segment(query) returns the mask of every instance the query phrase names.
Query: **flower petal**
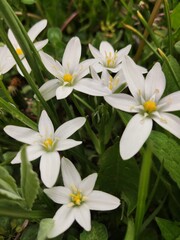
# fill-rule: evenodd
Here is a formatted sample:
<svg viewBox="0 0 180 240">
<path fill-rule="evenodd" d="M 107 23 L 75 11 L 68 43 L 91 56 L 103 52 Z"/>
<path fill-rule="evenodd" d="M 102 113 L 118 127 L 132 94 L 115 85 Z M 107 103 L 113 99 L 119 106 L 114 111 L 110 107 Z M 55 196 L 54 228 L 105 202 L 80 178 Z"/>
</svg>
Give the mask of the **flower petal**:
<svg viewBox="0 0 180 240">
<path fill-rule="evenodd" d="M 178 116 L 168 113 L 160 113 L 159 116 L 153 116 L 153 120 L 157 123 L 162 127 L 171 133 L 178 138 L 180 138 L 180 118 Z"/>
<path fill-rule="evenodd" d="M 152 123 L 153 125 L 152 119 L 151 119 L 147 117 L 146 118 L 139 114 L 136 114 L 129 122 L 126 127 L 121 138 L 120 143 L 120 154 L 122 158 L 122 159 L 126 160 L 134 156 L 140 149 L 149 136 L 152 129 Z"/>
<path fill-rule="evenodd" d="M 78 187 L 81 181 L 81 178 L 78 171 L 77 170 L 70 160 L 64 157 L 63 157 L 61 161 L 61 165 L 62 165 L 61 167 L 63 180 L 64 184 L 64 186 L 70 188 L 70 190 L 73 186 Z"/>
<path fill-rule="evenodd" d="M 50 138 L 52 137 L 53 139 L 54 135 L 54 128 L 52 123 L 50 119 L 45 110 L 43 110 L 40 117 L 38 125 L 38 128 L 41 135 L 46 138 L 48 137 Z"/>
<path fill-rule="evenodd" d="M 102 41 L 99 48 L 100 52 L 103 56 L 105 59 L 107 56 L 108 55 L 114 56 L 114 49 L 110 43 L 106 41 Z"/>
<path fill-rule="evenodd" d="M 81 55 L 81 46 L 80 39 L 78 37 L 74 37 L 70 39 L 70 40 L 66 46 L 63 57 L 62 62 L 63 67 L 70 73 L 73 73 L 74 69 L 76 68 L 79 63 Z"/>
<path fill-rule="evenodd" d="M 93 190 L 88 196 L 87 202 L 86 202 L 90 210 L 102 210 L 100 211 L 112 210 L 116 208 L 120 205 L 120 200 L 116 197 L 110 194 L 100 191 Z"/>
<path fill-rule="evenodd" d="M 113 107 L 127 112 L 138 112 L 135 107 L 138 106 L 137 102 L 136 102 L 134 97 L 131 96 L 126 94 L 121 93 L 119 94 L 112 94 L 108 96 L 106 96 L 104 97 L 105 101 Z"/>
<path fill-rule="evenodd" d="M 70 95 L 73 90 L 73 87 L 63 86 L 61 86 L 57 88 L 56 91 L 56 97 L 58 100 L 63 99 L 64 99 L 68 96 Z"/>
<path fill-rule="evenodd" d="M 148 73 L 146 77 L 145 84 L 145 94 L 146 100 L 149 100 L 155 93 L 155 101 L 157 102 L 161 97 L 164 91 L 166 82 L 165 79 L 164 73 L 162 71 L 160 63 L 157 62 Z"/>
<path fill-rule="evenodd" d="M 48 238 L 53 238 L 61 234 L 65 231 L 71 226 L 75 219 L 74 216 L 74 208 L 68 207 L 67 205 L 63 205 L 56 213 L 54 217 L 53 216 L 54 222 L 54 223 L 53 227 L 49 233 L 48 236 Z"/>
<path fill-rule="evenodd" d="M 83 126 L 86 120 L 86 118 L 84 117 L 78 117 L 76 118 L 75 118 L 64 123 L 55 131 L 55 136 L 60 138 L 61 139 L 65 139 L 72 135 L 73 134 L 79 129 Z"/>
<path fill-rule="evenodd" d="M 74 213 L 75 219 L 79 224 L 82 227 L 87 231 L 90 231 L 91 229 L 91 218 L 90 211 L 86 204 L 82 204 L 82 205 L 76 208 L 74 208 Z"/>
<path fill-rule="evenodd" d="M 97 173 L 94 173 L 88 176 L 82 180 L 79 186 L 79 188 L 82 192 L 84 196 L 85 194 L 86 196 L 90 194 L 92 191 L 95 185 L 96 179 L 97 181 L 97 175 L 98 177 Z"/>
<path fill-rule="evenodd" d="M 176 111 L 180 110 L 180 91 L 176 91 L 176 92 L 170 94 L 160 100 L 158 104 L 158 109 L 160 106 L 160 111 L 166 112 L 171 111 Z"/>
<path fill-rule="evenodd" d="M 56 186 L 50 189 L 44 189 L 44 191 L 48 197 L 54 201 L 55 203 L 62 204 L 68 204 L 70 201 L 70 196 L 71 192 L 69 188 L 64 187 L 60 186 L 61 187 L 57 186 Z"/>
<path fill-rule="evenodd" d="M 47 152 L 43 154 L 40 161 L 40 169 L 41 177 L 42 181 L 46 187 L 51 188 L 55 183 L 57 179 L 59 173 L 60 167 L 60 157 L 58 153 L 59 152 Z"/>
<path fill-rule="evenodd" d="M 62 151 L 72 148 L 81 144 L 83 142 L 81 141 L 76 141 L 72 139 L 65 139 L 61 140 L 61 138 L 56 145 L 56 150 L 58 151 Z"/>
<path fill-rule="evenodd" d="M 10 41 L 15 49 L 19 47 L 19 45 L 11 29 L 9 29 L 8 32 L 8 37 Z"/>
<path fill-rule="evenodd" d="M 129 44 L 129 45 L 123 48 L 117 52 L 118 60 L 117 58 L 117 63 L 118 65 L 121 61 L 122 63 L 122 61 L 124 57 L 124 56 L 128 55 L 129 51 L 130 52 L 132 45 Z"/>
<path fill-rule="evenodd" d="M 40 136 L 39 133 L 31 129 L 25 127 L 21 127 L 12 125 L 9 125 L 5 127 L 4 130 L 6 133 L 7 134 L 11 137 L 17 140 L 18 141 L 28 144 L 32 144 L 35 143 L 35 142 L 40 140 Z"/>
<path fill-rule="evenodd" d="M 0 48 L 0 75 L 4 74 L 10 70 L 15 64 L 16 63 L 14 59 L 6 45 L 5 45 L 1 47 Z"/>
<path fill-rule="evenodd" d="M 46 40 L 39 41 L 34 43 L 34 45 L 38 52 L 39 51 L 46 45 L 47 45 L 48 41 L 48 39 L 44 39 Z"/>
<path fill-rule="evenodd" d="M 81 79 L 88 74 L 89 74 L 90 70 L 91 69 L 89 69 L 91 65 L 92 65 L 97 61 L 94 59 L 89 59 L 85 60 L 78 65 L 77 75 L 76 79 L 80 80 Z"/>
<path fill-rule="evenodd" d="M 129 56 L 125 56 L 122 63 L 122 69 L 123 69 L 127 84 L 128 84 L 129 89 L 134 97 L 137 99 L 139 99 L 140 94 L 144 95 L 144 78 L 142 74 L 140 72 L 135 63 Z"/>
<path fill-rule="evenodd" d="M 11 162 L 11 164 L 16 164 L 21 163 L 21 150 L 20 150 Z"/>
<path fill-rule="evenodd" d="M 27 72 L 30 73 L 31 72 L 31 68 L 27 60 L 25 59 L 27 58 L 23 58 L 21 61 Z M 18 65 L 16 64 L 17 71 L 18 71 L 21 76 L 25 76 L 24 75 Z"/>
<path fill-rule="evenodd" d="M 56 89 L 59 87 L 60 83 L 58 79 L 52 79 L 54 80 L 50 80 L 43 84 L 39 89 L 40 92 L 45 100 L 47 101 L 54 97 L 55 95 L 56 97 Z"/>
<path fill-rule="evenodd" d="M 89 43 L 89 48 L 91 53 L 95 59 L 100 60 L 98 61 L 102 63 L 103 62 L 103 58 L 104 58 L 102 54 L 101 55 L 100 51 L 90 44 Z"/>
<path fill-rule="evenodd" d="M 29 161 L 35 160 L 36 159 L 43 155 L 44 151 L 41 145 L 31 145 L 26 147 L 27 154 Z"/>
<path fill-rule="evenodd" d="M 74 89 L 83 93 L 93 96 L 103 96 L 107 95 L 111 93 L 109 89 L 105 86 L 104 87 L 103 82 L 93 79 L 89 78 L 83 78 L 85 79 L 81 79 L 79 82 L 78 81 L 74 87 Z"/>
<path fill-rule="evenodd" d="M 43 20 L 42 20 L 38 22 L 31 27 L 28 32 L 28 34 L 32 42 L 33 42 L 38 35 L 42 32 L 47 25 L 47 20 L 45 19 Z"/>
</svg>

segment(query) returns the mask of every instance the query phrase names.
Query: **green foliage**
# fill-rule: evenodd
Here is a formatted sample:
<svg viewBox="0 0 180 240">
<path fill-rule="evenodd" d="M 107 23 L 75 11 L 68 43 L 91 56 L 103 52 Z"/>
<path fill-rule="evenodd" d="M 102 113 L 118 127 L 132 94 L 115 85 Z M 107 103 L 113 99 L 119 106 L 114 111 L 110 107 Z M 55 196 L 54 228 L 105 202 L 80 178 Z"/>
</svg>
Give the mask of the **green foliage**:
<svg viewBox="0 0 180 240">
<path fill-rule="evenodd" d="M 36 3 L 36 0 L 21 0 L 22 3 L 27 4 L 32 4 Z"/>
<path fill-rule="evenodd" d="M 177 5 L 173 10 L 171 14 L 171 18 L 172 26 L 176 31 L 180 26 L 180 3 L 177 4 Z"/>
<path fill-rule="evenodd" d="M 161 233 L 164 239 L 167 240 L 178 240 L 180 237 L 180 223 L 170 221 L 166 219 L 158 218 L 156 218 L 156 221 L 161 231 Z"/>
<path fill-rule="evenodd" d="M 92 223 L 92 227 L 90 232 L 84 231 L 80 234 L 80 240 L 99 240 L 99 239 L 103 240 L 107 240 L 108 238 L 108 233 L 106 228 L 103 224 L 93 221 Z"/>
<path fill-rule="evenodd" d="M 161 161 L 164 166 L 164 167 L 168 172 L 172 179 L 176 182 L 180 189 L 180 160 L 179 162 L 180 151 L 179 144 L 174 140 L 170 138 L 166 135 L 162 133 L 153 131 L 150 136 L 149 140 L 152 144 L 152 150 L 156 157 Z"/>
<path fill-rule="evenodd" d="M 38 233 L 37 240 L 46 240 L 47 236 L 48 233 L 51 228 L 52 228 L 53 224 L 53 219 L 43 219 L 40 223 L 39 229 Z"/>
<path fill-rule="evenodd" d="M 22 194 L 25 200 L 26 205 L 28 209 L 31 209 L 36 198 L 38 193 L 39 187 L 39 180 L 37 174 L 37 173 L 32 170 L 32 166 L 30 162 L 28 161 L 25 148 L 23 148 L 21 154 L 22 163 L 21 164 L 21 186 Z"/>
</svg>

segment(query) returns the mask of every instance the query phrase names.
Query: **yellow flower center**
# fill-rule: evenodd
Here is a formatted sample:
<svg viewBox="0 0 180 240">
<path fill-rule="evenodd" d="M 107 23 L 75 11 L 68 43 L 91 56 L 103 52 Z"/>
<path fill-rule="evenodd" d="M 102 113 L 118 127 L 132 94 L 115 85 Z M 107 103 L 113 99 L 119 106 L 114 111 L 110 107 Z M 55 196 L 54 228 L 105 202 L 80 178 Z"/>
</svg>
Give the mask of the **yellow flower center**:
<svg viewBox="0 0 180 240">
<path fill-rule="evenodd" d="M 110 76 L 108 84 L 108 88 L 111 90 L 112 90 L 117 87 L 119 83 L 119 79 L 115 79 L 111 76 Z"/>
<path fill-rule="evenodd" d="M 53 145 L 53 140 L 51 138 L 47 138 L 43 143 L 43 144 L 46 149 L 50 149 Z"/>
<path fill-rule="evenodd" d="M 108 53 L 106 53 L 106 63 L 107 67 L 114 67 L 115 65 L 115 61 L 116 63 L 117 56 L 116 51 L 114 55 L 110 52 Z"/>
<path fill-rule="evenodd" d="M 70 74 L 68 73 L 64 75 L 63 78 L 64 81 L 70 83 L 72 82 L 73 76 Z"/>
<path fill-rule="evenodd" d="M 146 101 L 143 105 L 146 112 L 151 113 L 154 111 L 156 111 L 157 107 L 155 102 L 150 100 L 148 101 Z"/>
<path fill-rule="evenodd" d="M 16 51 L 18 55 L 22 55 L 23 53 L 22 49 L 21 48 L 17 48 Z"/>
<path fill-rule="evenodd" d="M 81 202 L 84 202 L 85 198 L 82 193 L 78 190 L 77 191 L 71 194 L 70 195 L 72 204 L 78 206 L 79 206 L 83 203 Z"/>
</svg>

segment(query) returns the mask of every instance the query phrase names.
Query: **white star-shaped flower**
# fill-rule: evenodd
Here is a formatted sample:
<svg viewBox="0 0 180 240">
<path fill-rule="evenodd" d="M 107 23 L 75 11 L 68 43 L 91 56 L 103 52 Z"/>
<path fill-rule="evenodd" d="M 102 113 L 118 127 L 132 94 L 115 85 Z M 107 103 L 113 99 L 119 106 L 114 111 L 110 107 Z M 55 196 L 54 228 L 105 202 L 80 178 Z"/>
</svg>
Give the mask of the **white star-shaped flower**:
<svg viewBox="0 0 180 240">
<path fill-rule="evenodd" d="M 102 41 L 100 45 L 99 50 L 94 47 L 90 44 L 89 43 L 89 48 L 92 54 L 96 60 L 96 63 L 92 66 L 95 68 L 96 72 L 102 72 L 104 68 L 114 73 L 116 73 L 120 70 L 121 66 L 121 63 L 124 57 L 124 56 L 128 55 L 129 52 L 131 48 L 131 45 L 129 45 L 122 49 L 118 51 L 114 51 L 114 49 L 112 45 L 108 42 L 106 41 Z"/>
<path fill-rule="evenodd" d="M 44 192 L 55 202 L 59 204 L 63 204 L 56 213 L 53 218 L 54 224 L 51 230 L 48 235 L 48 238 L 53 238 L 57 236 L 67 230 L 72 224 L 75 220 L 87 231 L 91 231 L 91 221 L 90 210 L 99 210 L 101 211 L 112 210 L 116 208 L 120 205 L 120 200 L 116 197 L 109 194 L 101 191 L 93 190 L 97 177 L 97 173 L 94 173 L 82 180 L 78 172 L 73 164 L 67 159 L 63 157 L 62 160 L 62 166 L 61 168 L 64 186 L 57 186 L 50 189 L 45 189 Z"/>
<path fill-rule="evenodd" d="M 28 73 L 32 72 L 31 71 L 31 69 L 26 59 L 22 50 L 13 33 L 11 29 L 9 29 L 8 32 L 8 37 L 17 53 L 21 60 Z M 42 20 L 33 25 L 29 30 L 28 33 L 27 33 L 32 42 L 34 42 L 37 36 L 43 31 L 47 24 L 47 20 L 45 19 L 43 20 Z M 48 43 L 48 39 L 46 39 L 44 40 L 35 42 L 34 45 L 37 50 L 38 51 L 39 51 Z M 17 69 L 20 74 L 23 75 L 21 71 L 17 65 Z"/>
<path fill-rule="evenodd" d="M 151 132 L 153 125 L 153 120 L 157 123 L 162 127 L 170 132 L 178 138 L 180 138 L 180 119 L 178 116 L 168 113 L 169 112 L 176 111 L 180 110 L 180 91 L 175 92 L 161 99 L 161 97 L 164 91 L 166 82 L 165 77 L 162 71 L 160 63 L 155 64 L 144 79 L 143 75 L 138 71 L 134 62 L 130 57 L 126 56 L 123 62 L 123 68 L 127 83 L 130 91 L 133 96 L 128 95 L 123 93 L 106 96 L 104 98 L 109 104 L 115 108 L 128 112 L 137 114 L 129 121 L 126 127 L 120 141 L 120 154 L 124 160 L 128 159 L 134 156 L 140 149 L 149 136 Z"/>
<path fill-rule="evenodd" d="M 4 130 L 8 135 L 17 140 L 24 143 L 28 144 L 27 149 L 26 147 L 28 159 L 31 161 L 41 157 L 40 162 L 40 168 L 41 178 L 44 184 L 48 187 L 52 187 L 55 183 L 57 179 L 59 173 L 60 167 L 60 156 L 58 152 L 72 148 L 82 143 L 81 141 L 76 141 L 72 139 L 68 139 L 71 135 L 84 125 L 86 119 L 83 117 L 78 117 L 67 122 L 63 124 L 55 131 L 52 123 L 45 110 L 43 110 L 40 117 L 38 127 L 39 133 L 29 128 L 17 126 L 9 125 L 4 128 Z M 19 151 L 18 153 L 11 163 L 15 164 L 21 162 L 21 155 Z"/>
<path fill-rule="evenodd" d="M 0 48 L 0 75 L 2 75 L 6 73 L 15 65 L 15 61 L 9 50 L 6 45 L 2 46 Z"/>
</svg>

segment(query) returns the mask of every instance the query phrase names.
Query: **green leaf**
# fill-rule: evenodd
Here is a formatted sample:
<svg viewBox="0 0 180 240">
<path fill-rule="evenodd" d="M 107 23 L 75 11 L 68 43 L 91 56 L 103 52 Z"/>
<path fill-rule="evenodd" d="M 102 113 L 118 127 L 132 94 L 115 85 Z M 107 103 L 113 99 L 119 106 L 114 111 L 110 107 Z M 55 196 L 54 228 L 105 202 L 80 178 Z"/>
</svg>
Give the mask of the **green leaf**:
<svg viewBox="0 0 180 240">
<path fill-rule="evenodd" d="M 84 231 L 80 234 L 80 240 L 99 240 L 99 239 L 103 240 L 107 240 L 108 238 L 108 233 L 106 227 L 102 224 L 94 221 L 93 223 L 92 221 L 92 227 L 90 232 Z"/>
<path fill-rule="evenodd" d="M 51 218 L 48 218 L 41 220 L 39 229 L 38 233 L 37 240 L 46 240 L 47 238 L 47 234 L 48 234 L 50 229 L 52 228 L 53 224 L 53 219 Z"/>
<path fill-rule="evenodd" d="M 36 198 L 38 193 L 39 187 L 39 180 L 37 174 L 32 170 L 32 166 L 30 162 L 28 160 L 26 155 L 26 151 L 25 147 L 24 147 L 21 152 L 21 161 L 22 159 L 21 168 L 21 183 L 22 193 L 26 203 L 27 208 L 30 209 L 31 209 Z"/>
<path fill-rule="evenodd" d="M 171 17 L 171 24 L 172 26 L 175 30 L 179 28 L 180 26 L 180 3 L 178 4 L 177 5 L 172 12 Z"/>
<path fill-rule="evenodd" d="M 176 223 L 165 219 L 160 218 L 156 218 L 156 221 L 161 231 L 161 233 L 165 240 L 175 240 L 180 237 L 180 223 Z"/>
<path fill-rule="evenodd" d="M 178 84 L 180 87 L 180 68 L 179 64 L 175 58 L 173 56 L 169 55 L 168 58 L 169 66 L 165 61 L 162 67 L 164 73 L 166 77 L 166 86 L 165 95 L 166 95 L 172 92 L 179 90 Z M 170 68 L 171 66 L 171 70 Z"/>
<path fill-rule="evenodd" d="M 23 240 L 29 240 L 36 239 L 37 237 L 38 227 L 37 223 L 36 225 L 31 225 L 24 230 L 22 234 L 20 239 Z"/>
<path fill-rule="evenodd" d="M 139 170 L 137 165 L 134 159 L 131 159 L 127 161 L 123 161 L 120 156 L 119 151 L 119 143 L 117 143 L 113 145 L 113 146 L 106 150 L 102 157 L 100 161 L 100 168 L 98 180 L 99 188 L 104 191 L 108 192 L 117 196 L 120 196 L 122 193 L 122 197 L 126 202 L 128 206 L 128 213 L 129 215 L 136 206 L 137 198 L 138 183 L 139 179 Z"/>
<path fill-rule="evenodd" d="M 179 162 L 180 151 L 179 144 L 174 140 L 170 138 L 166 135 L 162 133 L 154 131 L 153 130 L 148 140 L 152 142 L 152 150 L 154 154 L 164 165 L 164 167 L 168 172 L 171 177 L 177 184 L 180 189 L 180 160 Z"/>
<path fill-rule="evenodd" d="M 31 4 L 33 4 L 37 1 L 35 0 L 21 0 L 22 3 L 30 5 Z"/>
<path fill-rule="evenodd" d="M 180 55 L 180 41 L 176 42 L 176 44 L 174 46 L 178 54 L 179 53 Z"/>
<path fill-rule="evenodd" d="M 22 199 L 18 192 L 18 189 L 16 183 L 14 179 L 9 173 L 6 169 L 0 166 L 0 194 L 8 198 L 15 200 L 18 199 L 16 200 Z"/>
<path fill-rule="evenodd" d="M 59 45 L 62 40 L 62 34 L 59 28 L 57 27 L 52 27 L 48 29 L 47 35 L 49 40 L 52 44 L 56 46 L 58 43 Z"/>
</svg>

